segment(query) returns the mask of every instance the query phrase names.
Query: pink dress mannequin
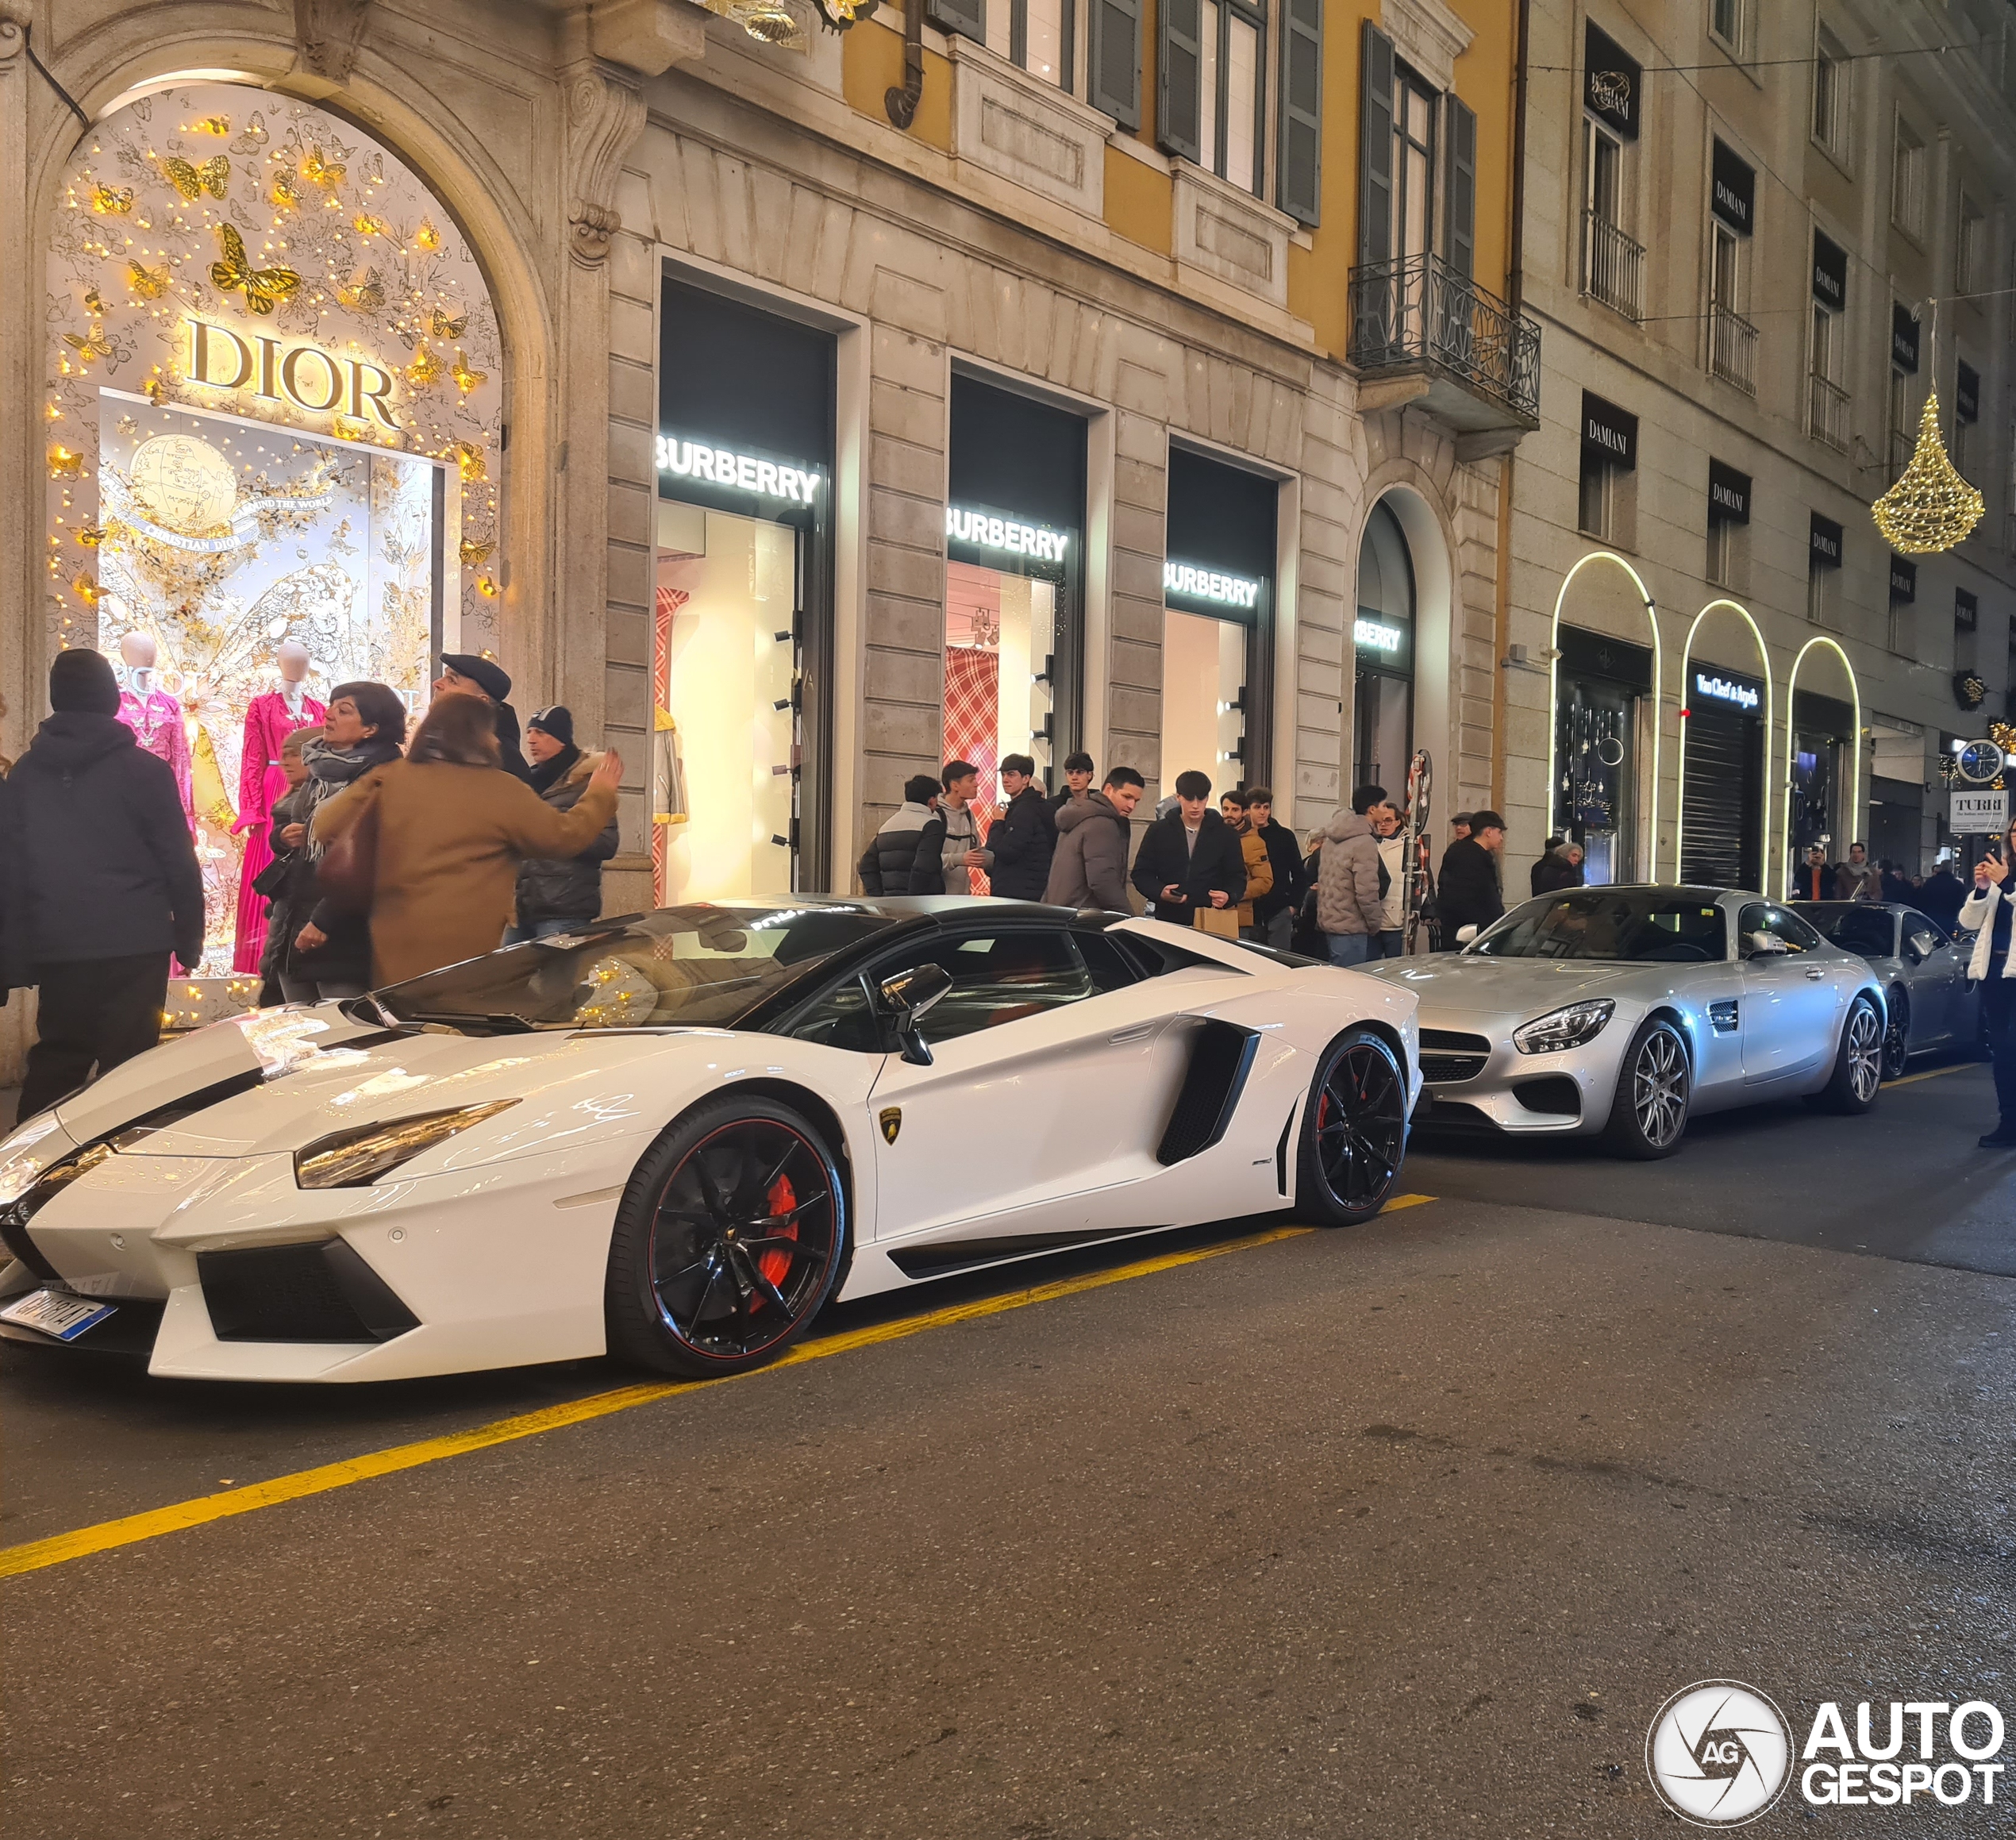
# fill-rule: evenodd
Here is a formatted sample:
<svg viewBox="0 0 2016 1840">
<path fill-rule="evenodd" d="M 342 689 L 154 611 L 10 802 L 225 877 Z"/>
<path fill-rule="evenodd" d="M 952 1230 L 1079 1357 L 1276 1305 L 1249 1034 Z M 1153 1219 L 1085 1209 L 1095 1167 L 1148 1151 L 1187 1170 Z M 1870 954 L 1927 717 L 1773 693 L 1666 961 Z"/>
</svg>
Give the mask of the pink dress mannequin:
<svg viewBox="0 0 2016 1840">
<path fill-rule="evenodd" d="M 120 641 L 120 654 L 127 668 L 126 683 L 121 693 L 119 716 L 135 733 L 140 745 L 168 764 L 175 773 L 186 818 L 194 831 L 191 754 L 180 700 L 159 687 L 154 669 L 157 654 L 154 641 L 144 633 L 129 631 Z"/>
<path fill-rule="evenodd" d="M 255 696 L 248 706 L 243 739 L 238 817 L 233 830 L 244 840 L 237 910 L 233 969 L 242 974 L 258 972 L 266 940 L 268 903 L 252 886 L 253 880 L 272 860 L 270 833 L 272 810 L 287 789 L 287 781 L 279 764 L 282 742 L 293 729 L 322 724 L 326 706 L 306 695 L 302 687 L 309 662 L 306 650 L 290 641 L 279 649 L 282 688 Z"/>
</svg>

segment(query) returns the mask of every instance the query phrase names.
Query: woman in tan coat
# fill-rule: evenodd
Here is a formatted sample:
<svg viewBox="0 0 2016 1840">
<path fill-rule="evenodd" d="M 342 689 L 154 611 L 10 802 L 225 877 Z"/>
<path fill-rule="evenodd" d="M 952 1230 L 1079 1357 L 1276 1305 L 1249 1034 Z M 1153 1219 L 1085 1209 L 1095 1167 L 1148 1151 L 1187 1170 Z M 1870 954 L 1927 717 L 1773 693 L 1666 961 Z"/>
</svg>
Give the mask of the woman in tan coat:
<svg viewBox="0 0 2016 1840">
<path fill-rule="evenodd" d="M 622 764 L 613 750 L 604 756 L 574 806 L 558 811 L 515 776 L 501 771 L 491 710 L 480 698 L 448 694 L 438 698 L 415 730 L 406 757 L 375 768 L 317 810 L 311 830 L 318 843 L 333 842 L 376 805 L 379 815 L 371 930 L 375 985 L 399 982 L 495 949 L 513 917 L 518 871 L 522 860 L 574 856 L 593 841 L 614 815 Z"/>
</svg>

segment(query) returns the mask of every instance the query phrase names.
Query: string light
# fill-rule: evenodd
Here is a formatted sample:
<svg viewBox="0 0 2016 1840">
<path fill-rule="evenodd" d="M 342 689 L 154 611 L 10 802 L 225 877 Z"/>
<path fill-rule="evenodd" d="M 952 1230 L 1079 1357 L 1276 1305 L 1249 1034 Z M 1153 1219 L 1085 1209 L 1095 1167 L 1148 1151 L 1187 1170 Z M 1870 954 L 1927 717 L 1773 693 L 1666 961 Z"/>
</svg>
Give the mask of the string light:
<svg viewBox="0 0 2016 1840">
<path fill-rule="evenodd" d="M 1953 466 L 1940 433 L 1937 391 L 1929 391 L 1911 461 L 1895 485 L 1873 504 L 1871 513 L 1879 530 L 1894 550 L 1909 555 L 1934 554 L 1953 549 L 1969 535 L 1984 514 L 1983 495 L 1964 479 Z"/>
</svg>

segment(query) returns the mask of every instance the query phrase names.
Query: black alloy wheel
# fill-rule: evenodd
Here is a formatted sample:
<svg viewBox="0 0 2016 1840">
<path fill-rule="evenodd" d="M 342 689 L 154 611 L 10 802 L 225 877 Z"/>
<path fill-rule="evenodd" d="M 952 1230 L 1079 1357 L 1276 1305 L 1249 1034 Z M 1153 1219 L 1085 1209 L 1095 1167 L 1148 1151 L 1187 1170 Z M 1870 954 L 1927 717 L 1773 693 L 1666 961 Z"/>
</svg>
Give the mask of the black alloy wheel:
<svg viewBox="0 0 2016 1840">
<path fill-rule="evenodd" d="M 1395 1189 L 1404 1159 L 1407 1137 L 1406 1080 L 1402 1061 L 1388 1041 L 1372 1029 L 1350 1029 L 1332 1042 L 1319 1064 L 1299 1133 L 1295 1197 L 1297 1214 L 1313 1224 L 1334 1228 L 1375 1216 Z"/>
<path fill-rule="evenodd" d="M 1902 986 L 1892 987 L 1886 995 L 1887 1014 L 1881 1061 L 1881 1077 L 1886 1080 L 1898 1079 L 1905 1073 L 1909 1056 L 1909 998 Z"/>
<path fill-rule="evenodd" d="M 1605 1134 L 1612 1151 L 1635 1160 L 1652 1160 L 1670 1156 L 1678 1150 L 1685 1133 L 1691 1099 L 1691 1066 L 1686 1043 L 1671 1022 L 1655 1017 L 1640 1025 L 1624 1055 Z"/>
<path fill-rule="evenodd" d="M 633 1173 L 617 1215 L 606 1288 L 606 1319 L 611 1353 L 662 1372 L 710 1377 L 743 1371 L 774 1358 L 799 1336 L 829 1296 L 841 1271 L 847 1229 L 845 1191 L 834 1157 L 817 1129 L 792 1108 L 760 1098 L 728 1095 L 693 1110 L 663 1134 Z"/>
</svg>

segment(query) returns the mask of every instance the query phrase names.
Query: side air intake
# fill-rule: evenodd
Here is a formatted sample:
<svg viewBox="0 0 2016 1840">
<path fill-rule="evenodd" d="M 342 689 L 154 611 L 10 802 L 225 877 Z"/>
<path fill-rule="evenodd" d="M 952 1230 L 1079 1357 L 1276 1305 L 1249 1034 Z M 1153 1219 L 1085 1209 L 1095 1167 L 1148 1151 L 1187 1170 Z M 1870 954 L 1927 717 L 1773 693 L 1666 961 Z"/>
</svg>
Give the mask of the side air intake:
<svg viewBox="0 0 2016 1840">
<path fill-rule="evenodd" d="M 1168 1166 L 1197 1156 L 1220 1141 L 1229 1126 L 1256 1053 L 1260 1037 L 1256 1031 L 1215 1018 L 1192 1029 L 1189 1065 L 1156 1153 L 1158 1162 Z"/>
</svg>

